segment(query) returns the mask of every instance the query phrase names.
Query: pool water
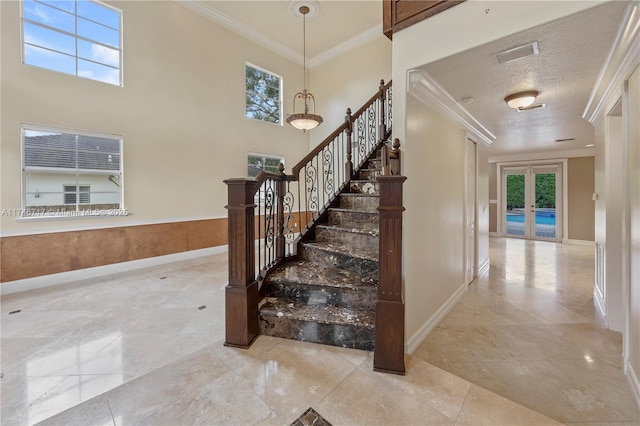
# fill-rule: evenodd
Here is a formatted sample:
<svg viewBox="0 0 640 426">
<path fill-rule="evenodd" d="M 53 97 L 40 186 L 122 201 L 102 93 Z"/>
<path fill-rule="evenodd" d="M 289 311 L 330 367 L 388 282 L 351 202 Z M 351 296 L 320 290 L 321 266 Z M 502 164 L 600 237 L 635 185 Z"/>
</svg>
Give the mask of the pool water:
<svg viewBox="0 0 640 426">
<path fill-rule="evenodd" d="M 536 214 L 536 224 L 556 225 L 555 216 L 551 216 L 547 214 Z M 525 216 L 523 215 L 511 214 L 507 214 L 507 221 L 510 222 L 524 223 Z"/>
</svg>

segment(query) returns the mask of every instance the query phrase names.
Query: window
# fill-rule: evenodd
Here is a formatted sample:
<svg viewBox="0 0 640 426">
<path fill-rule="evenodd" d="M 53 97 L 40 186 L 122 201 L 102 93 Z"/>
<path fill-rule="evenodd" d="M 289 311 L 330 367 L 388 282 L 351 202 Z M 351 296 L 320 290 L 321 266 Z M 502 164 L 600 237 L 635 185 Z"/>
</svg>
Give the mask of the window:
<svg viewBox="0 0 640 426">
<path fill-rule="evenodd" d="M 97 1 L 81 0 L 60 1 L 44 0 L 22 0 L 23 58 L 25 64 L 121 86 L 121 64 L 122 60 L 121 37 L 121 11 Z"/>
<path fill-rule="evenodd" d="M 282 124 L 281 100 L 282 86 L 282 78 L 267 71 L 250 64 L 247 64 L 245 68 L 246 72 L 246 117 L 256 119 L 278 124 Z"/>
<path fill-rule="evenodd" d="M 120 215 L 116 210 L 122 210 L 122 142 L 119 136 L 105 135 L 30 126 L 24 126 L 23 131 L 23 211 L 40 216 Z"/>
<path fill-rule="evenodd" d="M 64 204 L 90 204 L 90 185 L 64 185 Z"/>
<path fill-rule="evenodd" d="M 263 154 L 256 154 L 250 153 L 248 156 L 248 177 L 255 178 L 263 170 L 267 172 L 275 173 L 279 174 L 279 164 L 284 162 L 284 157 L 280 156 Z M 273 181 L 265 181 L 263 184 L 255 195 L 255 203 L 261 206 L 264 206 L 266 202 L 267 192 L 272 194 L 275 189 L 273 186 Z"/>
<path fill-rule="evenodd" d="M 279 165 L 281 162 L 284 163 L 284 157 L 282 156 L 263 154 L 258 154 L 250 153 L 248 156 L 248 177 L 255 178 L 262 169 L 268 172 L 279 174 Z"/>
</svg>

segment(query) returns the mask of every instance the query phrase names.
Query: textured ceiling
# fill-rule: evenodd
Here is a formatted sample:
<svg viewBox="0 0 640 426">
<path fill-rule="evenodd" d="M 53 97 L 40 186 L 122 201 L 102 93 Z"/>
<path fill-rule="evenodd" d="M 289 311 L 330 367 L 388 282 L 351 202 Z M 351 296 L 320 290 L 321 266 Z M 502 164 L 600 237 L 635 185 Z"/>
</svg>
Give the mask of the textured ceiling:
<svg viewBox="0 0 640 426">
<path fill-rule="evenodd" d="M 457 101 L 467 97 L 473 97 L 474 101 L 464 106 L 474 117 L 497 137 L 490 149 L 492 156 L 527 152 L 580 149 L 593 142 L 594 136 L 593 127 L 581 117 L 602 66 L 612 45 L 627 5 L 627 1 L 614 1 L 591 9 L 437 61 L 422 67 Z M 507 95 L 526 90 L 536 90 L 540 92 L 536 103 L 545 103 L 547 108 L 521 112 L 509 108 L 503 100 Z M 497 53 L 533 41 L 538 41 L 540 54 L 499 65 L 493 56 Z M 555 139 L 575 138 L 575 141 L 556 143 Z"/>
<path fill-rule="evenodd" d="M 307 21 L 307 58 L 312 58 L 382 23 L 382 0 L 345 0 L 341 1 L 331 0 L 319 0 L 319 14 L 313 19 Z M 302 35 L 302 21 L 290 14 L 289 9 L 290 2 L 285 0 L 241 1 L 227 1 L 209 0 L 202 3 L 263 34 L 271 40 L 297 52 L 301 55 L 303 50 Z"/>
</svg>

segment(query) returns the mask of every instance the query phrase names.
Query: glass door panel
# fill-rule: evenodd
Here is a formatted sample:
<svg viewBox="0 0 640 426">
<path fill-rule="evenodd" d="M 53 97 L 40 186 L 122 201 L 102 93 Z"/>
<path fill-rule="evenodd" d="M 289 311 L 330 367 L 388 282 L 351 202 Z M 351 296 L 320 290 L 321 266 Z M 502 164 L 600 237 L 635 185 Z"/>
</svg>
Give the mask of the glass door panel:
<svg viewBox="0 0 640 426">
<path fill-rule="evenodd" d="M 526 175 L 523 173 L 510 173 L 505 176 L 506 180 L 506 214 L 505 218 L 506 228 L 506 234 L 512 236 L 519 236 L 523 237 L 527 236 L 526 229 L 526 208 L 525 179 Z"/>
<path fill-rule="evenodd" d="M 539 173 L 534 170 L 535 192 L 535 206 L 533 210 L 534 214 L 534 234 L 536 238 L 542 238 L 557 239 L 557 226 L 556 222 L 557 212 L 556 207 L 557 203 L 556 184 L 557 173 Z"/>
</svg>

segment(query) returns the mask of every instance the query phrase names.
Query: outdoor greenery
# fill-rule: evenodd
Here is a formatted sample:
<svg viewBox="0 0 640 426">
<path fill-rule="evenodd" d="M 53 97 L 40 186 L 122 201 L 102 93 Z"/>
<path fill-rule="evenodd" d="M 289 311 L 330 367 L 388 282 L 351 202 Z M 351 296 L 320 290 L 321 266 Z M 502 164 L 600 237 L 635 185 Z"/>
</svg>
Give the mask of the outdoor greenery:
<svg viewBox="0 0 640 426">
<path fill-rule="evenodd" d="M 262 70 L 246 65 L 246 116 L 250 118 L 257 119 L 273 123 L 281 123 L 280 93 L 281 87 L 281 78 Z"/>
<path fill-rule="evenodd" d="M 273 173 L 279 173 L 279 165 L 283 160 L 282 158 L 273 156 L 260 155 L 256 155 L 248 154 L 248 177 L 256 177 L 261 170 Z"/>
<path fill-rule="evenodd" d="M 556 181 L 555 174 L 551 173 L 535 173 L 536 184 L 536 193 L 535 208 L 555 208 L 556 196 Z M 524 208 L 525 190 L 524 175 L 507 175 L 507 210 L 511 210 L 515 208 Z"/>
</svg>

